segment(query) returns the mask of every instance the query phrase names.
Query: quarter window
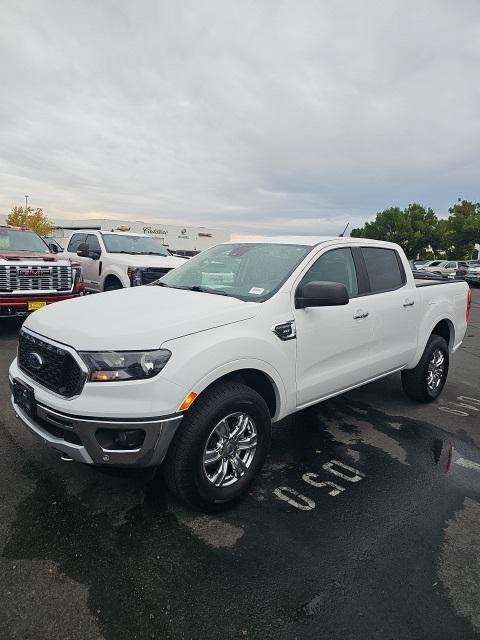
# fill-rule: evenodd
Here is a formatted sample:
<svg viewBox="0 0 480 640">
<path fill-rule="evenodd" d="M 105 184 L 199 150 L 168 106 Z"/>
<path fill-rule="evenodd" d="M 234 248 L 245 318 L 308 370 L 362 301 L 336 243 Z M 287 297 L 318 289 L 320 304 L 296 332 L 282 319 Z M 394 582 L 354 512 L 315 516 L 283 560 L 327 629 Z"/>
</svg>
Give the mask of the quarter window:
<svg viewBox="0 0 480 640">
<path fill-rule="evenodd" d="M 78 248 L 80 244 L 85 242 L 86 240 L 86 234 L 74 234 L 71 238 L 68 245 L 67 250 L 67 251 L 72 252 L 77 252 Z"/>
<path fill-rule="evenodd" d="M 356 270 L 351 250 L 350 248 L 342 248 L 340 249 L 334 249 L 323 254 L 310 268 L 302 279 L 301 285 L 307 284 L 314 281 L 338 282 L 345 285 L 350 298 L 358 295 L 358 284 Z"/>
<path fill-rule="evenodd" d="M 369 248 L 363 247 L 361 250 L 364 258 L 369 279 L 371 292 L 374 293 L 396 289 L 401 287 L 405 282 L 405 274 L 396 251 L 391 249 L 377 248 Z"/>
</svg>

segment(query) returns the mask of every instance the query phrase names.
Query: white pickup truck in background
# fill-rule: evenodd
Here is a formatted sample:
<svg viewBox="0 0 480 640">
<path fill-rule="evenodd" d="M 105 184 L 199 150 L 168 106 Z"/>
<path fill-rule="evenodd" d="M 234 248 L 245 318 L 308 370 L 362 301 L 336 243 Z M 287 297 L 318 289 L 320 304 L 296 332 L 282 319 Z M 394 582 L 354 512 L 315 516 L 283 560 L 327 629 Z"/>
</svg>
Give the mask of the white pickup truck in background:
<svg viewBox="0 0 480 640">
<path fill-rule="evenodd" d="M 14 410 L 33 434 L 68 458 L 96 465 L 163 466 L 168 485 L 179 497 L 196 508 L 212 510 L 244 493 L 261 468 L 270 446 L 271 424 L 303 408 L 400 370 L 407 396 L 422 403 L 436 400 L 447 379 L 450 355 L 460 347 L 467 327 L 471 293 L 465 281 L 415 280 L 402 249 L 391 243 L 351 238 L 278 237 L 250 242 L 233 242 L 212 247 L 170 272 L 155 284 L 57 304 L 29 317 L 20 333 L 18 355 L 9 369 Z"/>
<path fill-rule="evenodd" d="M 83 277 L 86 290 L 92 292 L 108 291 L 151 283 L 188 260 L 184 258 L 172 256 L 168 250 L 162 246 L 159 240 L 148 235 L 131 233 L 87 230 L 73 232 L 67 242 L 64 256 L 81 262 Z"/>
</svg>

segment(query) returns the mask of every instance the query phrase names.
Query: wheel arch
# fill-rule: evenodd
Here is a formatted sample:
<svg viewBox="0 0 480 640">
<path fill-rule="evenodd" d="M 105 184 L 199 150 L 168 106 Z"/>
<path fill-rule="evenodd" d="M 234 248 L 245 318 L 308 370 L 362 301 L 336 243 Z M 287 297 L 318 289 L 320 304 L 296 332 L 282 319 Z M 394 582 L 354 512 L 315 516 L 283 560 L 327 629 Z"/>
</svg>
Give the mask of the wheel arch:
<svg viewBox="0 0 480 640">
<path fill-rule="evenodd" d="M 450 354 L 453 351 L 455 343 L 455 325 L 450 317 L 444 317 L 440 320 L 437 319 L 436 323 L 431 325 L 425 333 L 422 332 L 423 338 L 418 344 L 417 351 L 413 359 L 406 369 L 412 369 L 418 364 L 426 348 L 428 341 L 432 335 L 438 335 L 442 337 L 446 340 Z"/>
<path fill-rule="evenodd" d="M 103 283 L 103 290 L 105 291 L 107 287 L 117 283 L 123 288 L 125 286 L 121 279 L 117 274 L 113 273 L 108 273 L 105 277 Z"/>
<path fill-rule="evenodd" d="M 447 319 L 443 319 L 436 324 L 433 328 L 431 332 L 429 337 L 432 335 L 438 335 L 444 338 L 449 348 L 449 351 L 452 352 L 455 342 L 455 329 L 453 324 L 451 320 Z"/>
<path fill-rule="evenodd" d="M 265 401 L 268 407 L 272 420 L 276 421 L 285 406 L 286 400 L 285 391 L 279 374 L 274 370 L 267 370 L 267 367 L 262 366 L 255 362 L 242 362 L 224 366 L 214 371 L 194 386 L 193 389 L 198 395 L 202 394 L 214 385 L 221 381 L 226 381 L 230 380 L 242 383 L 258 392 Z"/>
</svg>

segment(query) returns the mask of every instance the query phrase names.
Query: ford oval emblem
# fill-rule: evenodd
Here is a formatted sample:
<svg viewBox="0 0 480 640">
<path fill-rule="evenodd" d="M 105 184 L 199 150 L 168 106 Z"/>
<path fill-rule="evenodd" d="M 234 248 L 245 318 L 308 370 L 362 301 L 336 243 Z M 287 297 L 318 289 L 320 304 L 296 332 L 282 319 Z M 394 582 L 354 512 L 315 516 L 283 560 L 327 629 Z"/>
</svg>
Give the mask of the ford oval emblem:
<svg viewBox="0 0 480 640">
<path fill-rule="evenodd" d="M 26 359 L 28 364 L 30 368 L 36 371 L 40 370 L 44 364 L 44 362 L 41 356 L 36 352 L 30 352 L 29 354 L 28 352 Z"/>
</svg>

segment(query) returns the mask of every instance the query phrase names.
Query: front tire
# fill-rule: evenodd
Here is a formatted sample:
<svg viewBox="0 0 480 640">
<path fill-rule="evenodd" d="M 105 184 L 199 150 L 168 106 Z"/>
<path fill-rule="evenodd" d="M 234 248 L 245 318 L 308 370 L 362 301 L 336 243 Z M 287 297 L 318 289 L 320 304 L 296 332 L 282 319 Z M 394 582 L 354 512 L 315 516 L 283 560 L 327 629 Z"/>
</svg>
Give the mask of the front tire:
<svg viewBox="0 0 480 640">
<path fill-rule="evenodd" d="M 110 291 L 119 290 L 124 288 L 121 283 L 112 283 L 105 287 L 104 291 L 106 292 Z"/>
<path fill-rule="evenodd" d="M 403 388 L 406 394 L 412 399 L 419 402 L 426 403 L 434 401 L 440 394 L 445 384 L 447 378 L 449 366 L 449 351 L 445 339 L 437 335 L 431 335 L 428 341 L 424 352 L 419 362 L 415 368 L 410 370 L 403 370 L 401 374 Z"/>
<path fill-rule="evenodd" d="M 181 500 L 196 509 L 208 512 L 217 511 L 224 505 L 235 500 L 248 491 L 249 486 L 261 469 L 269 449 L 271 434 L 271 416 L 264 400 L 256 391 L 243 384 L 225 381 L 217 384 L 203 393 L 188 411 L 171 444 L 164 465 L 164 476 L 169 489 Z"/>
</svg>

